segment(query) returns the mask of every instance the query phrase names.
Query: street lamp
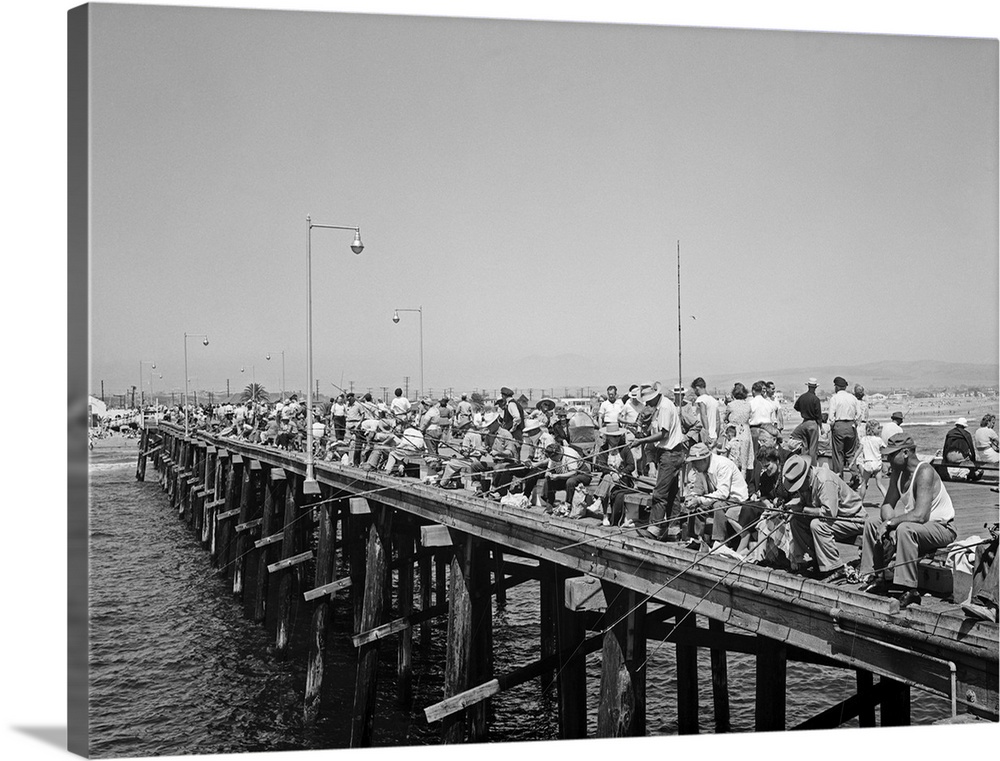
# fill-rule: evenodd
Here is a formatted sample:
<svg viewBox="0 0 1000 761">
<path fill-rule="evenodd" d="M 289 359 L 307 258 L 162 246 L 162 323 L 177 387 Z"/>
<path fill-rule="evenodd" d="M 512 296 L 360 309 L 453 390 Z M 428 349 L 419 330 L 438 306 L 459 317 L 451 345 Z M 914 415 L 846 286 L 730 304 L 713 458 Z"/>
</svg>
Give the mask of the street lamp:
<svg viewBox="0 0 1000 761">
<path fill-rule="evenodd" d="M 285 375 L 285 354 L 284 349 L 280 351 L 282 362 L 281 398 L 280 401 L 284 403 Z M 265 354 L 265 359 L 270 362 L 271 359 L 271 353 Z"/>
<path fill-rule="evenodd" d="M 152 370 L 156 368 L 156 361 L 140 360 L 139 365 L 139 378 L 140 382 L 139 386 L 140 392 L 140 424 L 143 429 L 145 426 L 145 421 L 144 406 L 141 399 L 142 395 L 143 382 L 142 379 L 142 368 L 144 364 L 150 364 L 150 388 L 152 394 Z"/>
<path fill-rule="evenodd" d="M 424 387 L 423 354 L 423 341 L 422 318 L 422 306 L 415 308 L 398 308 L 394 310 L 394 314 L 392 319 L 394 323 L 398 324 L 400 322 L 399 311 L 410 312 L 419 312 L 420 345 L 420 368 L 421 378 L 420 388 L 418 392 L 418 399 L 421 397 Z"/>
<path fill-rule="evenodd" d="M 252 382 L 254 385 L 256 384 L 255 379 L 255 365 L 251 364 L 252 376 Z M 245 372 L 245 366 L 241 366 L 240 372 L 243 373 Z"/>
<path fill-rule="evenodd" d="M 189 420 L 187 408 L 188 404 L 188 386 L 189 382 L 188 373 L 187 342 L 188 338 L 203 338 L 202 342 L 204 346 L 210 345 L 207 335 L 201 334 L 189 334 L 184 332 L 184 361 L 185 391 L 183 407 L 184 411 L 185 427 L 185 437 L 189 436 Z"/>
<path fill-rule="evenodd" d="M 314 474 L 313 441 L 313 406 L 312 401 L 313 379 L 312 324 L 311 252 L 311 231 L 313 227 L 342 230 L 353 230 L 356 234 L 350 249 L 356 254 L 360 254 L 364 248 L 360 236 L 360 228 L 356 226 L 344 226 L 313 223 L 310 215 L 306 215 L 307 225 L 307 368 L 306 455 L 306 473 L 303 485 L 303 494 L 319 494 L 320 490 Z"/>
</svg>

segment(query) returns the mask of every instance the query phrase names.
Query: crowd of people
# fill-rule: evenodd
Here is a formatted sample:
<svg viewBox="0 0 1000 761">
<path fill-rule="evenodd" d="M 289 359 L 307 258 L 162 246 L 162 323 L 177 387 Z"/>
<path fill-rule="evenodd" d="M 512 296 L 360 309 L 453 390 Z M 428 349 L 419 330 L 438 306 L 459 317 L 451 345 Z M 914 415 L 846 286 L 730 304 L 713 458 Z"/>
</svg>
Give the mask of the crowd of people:
<svg viewBox="0 0 1000 761">
<path fill-rule="evenodd" d="M 703 377 L 666 391 L 659 383 L 632 384 L 623 396 L 614 385 L 588 405 L 569 407 L 546 397 L 533 405 L 504 386 L 498 399 L 485 400 L 478 394 L 409 401 L 398 388 L 388 403 L 365 395 L 345 394 L 314 408 L 314 457 L 392 475 L 430 471 L 428 481 L 444 489 L 467 488 L 483 498 L 573 518 L 589 517 L 651 539 L 686 542 L 691 549 L 734 554 L 744 560 L 781 567 L 825 581 L 854 580 L 870 593 L 899 593 L 901 606 L 917 604 L 916 557 L 955 541 L 954 510 L 941 476 L 917 454 L 913 439 L 902 431 L 903 414 L 896 411 L 885 425 L 870 418 L 864 387 L 834 377 L 833 394 L 825 411 L 816 393 L 818 381 L 811 377 L 792 405 L 802 421 L 788 433 L 773 382 L 737 383 L 723 399 L 710 395 Z M 191 423 L 242 440 L 301 452 L 305 446 L 306 406 L 294 395 L 286 401 L 198 409 Z M 973 437 L 961 418 L 943 446 L 944 459 L 958 466 L 998 460 L 994 415 L 987 415 Z M 856 570 L 842 562 L 837 544 L 863 537 L 862 559 Z M 882 498 L 877 515 L 867 515 L 863 501 L 873 480 Z"/>
</svg>

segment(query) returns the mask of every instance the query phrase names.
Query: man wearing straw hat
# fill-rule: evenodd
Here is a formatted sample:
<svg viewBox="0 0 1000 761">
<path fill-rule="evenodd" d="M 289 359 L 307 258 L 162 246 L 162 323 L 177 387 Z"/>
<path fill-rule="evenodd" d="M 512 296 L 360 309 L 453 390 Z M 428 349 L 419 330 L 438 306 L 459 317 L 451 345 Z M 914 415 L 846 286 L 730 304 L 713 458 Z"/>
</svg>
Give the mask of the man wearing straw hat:
<svg viewBox="0 0 1000 761">
<path fill-rule="evenodd" d="M 667 534 L 666 520 L 670 515 L 679 491 L 679 474 L 684 464 L 688 446 L 688 441 L 682 430 L 680 414 L 673 401 L 663 395 L 659 381 L 640 386 L 640 399 L 653 410 L 649 436 L 636 440 L 635 445 L 654 444 L 657 470 L 657 479 L 652 494 L 649 525 L 637 533 L 658 540 Z"/>
<path fill-rule="evenodd" d="M 727 539 L 728 516 L 737 519 L 742 506 L 738 503 L 749 500 L 749 489 L 741 469 L 729 458 L 713 453 L 707 444 L 699 442 L 692 445 L 686 461 L 691 467 L 688 473 L 687 494 L 684 501 L 685 510 L 699 513 L 690 519 L 693 525 L 691 544 L 692 549 L 696 548 L 698 537 L 706 536 L 706 543 L 713 547 Z M 706 515 L 713 509 L 710 542 L 706 533 L 708 522 Z"/>
<path fill-rule="evenodd" d="M 861 534 L 865 515 L 862 499 L 839 475 L 828 469 L 812 466 L 801 454 L 787 457 L 782 470 L 783 486 L 791 497 L 789 504 L 794 513 L 790 520 L 792 542 L 790 562 L 793 570 L 803 570 L 804 556 L 808 551 L 815 563 L 817 579 L 824 581 L 836 581 L 844 577 L 844 564 L 837 547 L 837 542 L 849 542 Z"/>
<path fill-rule="evenodd" d="M 917 562 L 920 556 L 949 544 L 957 537 L 953 525 L 955 511 L 944 484 L 932 465 L 921 461 L 917 455 L 914 441 L 908 434 L 900 433 L 892 436 L 881 454 L 891 465 L 888 489 L 878 517 L 871 516 L 865 521 L 860 572 L 865 581 L 860 591 L 887 596 L 893 586 L 902 593 L 899 600 L 901 608 L 920 603 Z"/>
</svg>

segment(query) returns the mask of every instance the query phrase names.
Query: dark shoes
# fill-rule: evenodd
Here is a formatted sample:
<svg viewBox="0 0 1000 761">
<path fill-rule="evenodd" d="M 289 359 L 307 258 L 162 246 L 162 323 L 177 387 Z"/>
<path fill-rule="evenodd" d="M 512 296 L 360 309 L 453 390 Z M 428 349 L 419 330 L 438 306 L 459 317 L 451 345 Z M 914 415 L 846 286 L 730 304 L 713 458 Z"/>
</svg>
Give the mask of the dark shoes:
<svg viewBox="0 0 1000 761">
<path fill-rule="evenodd" d="M 860 592 L 884 597 L 888 596 L 889 590 L 888 586 L 883 579 L 875 579 L 861 586 Z"/>
<path fill-rule="evenodd" d="M 921 605 L 921 594 L 915 589 L 907 589 L 901 596 L 899 599 L 900 609 L 903 609 L 911 605 Z"/>
<path fill-rule="evenodd" d="M 846 574 L 844 566 L 842 565 L 827 571 L 818 571 L 811 575 L 817 581 L 829 583 L 835 583 L 844 581 L 846 578 Z"/>
</svg>

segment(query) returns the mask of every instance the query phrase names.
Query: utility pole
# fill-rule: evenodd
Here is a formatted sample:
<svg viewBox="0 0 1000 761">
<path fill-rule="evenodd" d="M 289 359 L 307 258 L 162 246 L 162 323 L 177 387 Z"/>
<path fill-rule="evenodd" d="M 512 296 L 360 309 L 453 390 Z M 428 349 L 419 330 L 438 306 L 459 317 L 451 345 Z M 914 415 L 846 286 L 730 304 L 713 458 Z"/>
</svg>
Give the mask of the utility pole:
<svg viewBox="0 0 1000 761">
<path fill-rule="evenodd" d="M 320 383 L 319 379 L 315 379 L 315 386 L 316 386 L 315 390 L 315 394 L 318 400 L 319 394 L 319 387 Z"/>
<path fill-rule="evenodd" d="M 228 378 L 226 379 L 227 389 L 227 400 L 230 395 L 231 395 L 230 386 L 230 379 Z"/>
<path fill-rule="evenodd" d="M 409 393 L 408 386 L 410 377 L 408 376 L 404 376 L 404 395 L 407 399 L 409 395 Z"/>
<path fill-rule="evenodd" d="M 387 403 L 387 395 L 388 387 L 383 385 L 382 387 L 381 385 L 382 391 L 382 399 L 383 403 Z"/>
<path fill-rule="evenodd" d="M 350 393 L 354 393 L 354 381 L 350 379 L 349 384 L 349 391 Z"/>
<path fill-rule="evenodd" d="M 102 378 L 101 383 L 101 401 L 106 404 L 105 394 L 104 387 L 104 382 Z"/>
</svg>

